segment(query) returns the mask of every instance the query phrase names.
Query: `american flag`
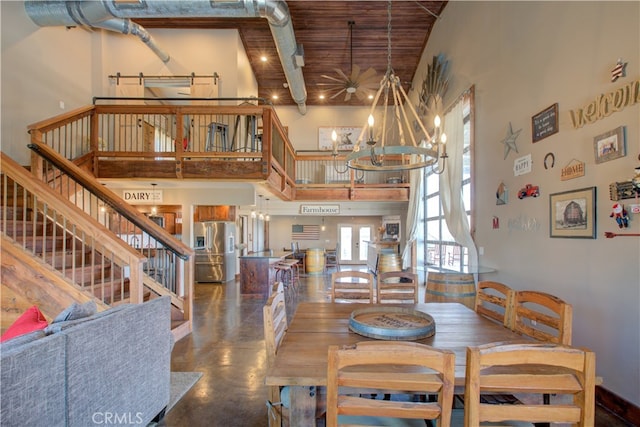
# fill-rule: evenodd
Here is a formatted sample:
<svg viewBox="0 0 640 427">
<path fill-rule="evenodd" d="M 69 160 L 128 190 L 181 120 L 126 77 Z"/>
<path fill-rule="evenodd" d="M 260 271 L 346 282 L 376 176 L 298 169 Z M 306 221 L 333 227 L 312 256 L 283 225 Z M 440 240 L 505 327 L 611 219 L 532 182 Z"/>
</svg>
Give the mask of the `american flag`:
<svg viewBox="0 0 640 427">
<path fill-rule="evenodd" d="M 624 71 L 626 63 L 624 63 L 620 60 L 619 59 L 616 65 L 611 71 L 611 82 L 615 82 L 619 77 L 624 77 L 625 73 Z"/>
<path fill-rule="evenodd" d="M 319 240 L 319 233 L 320 227 L 317 225 L 292 225 L 292 232 L 291 236 L 292 240 Z"/>
</svg>

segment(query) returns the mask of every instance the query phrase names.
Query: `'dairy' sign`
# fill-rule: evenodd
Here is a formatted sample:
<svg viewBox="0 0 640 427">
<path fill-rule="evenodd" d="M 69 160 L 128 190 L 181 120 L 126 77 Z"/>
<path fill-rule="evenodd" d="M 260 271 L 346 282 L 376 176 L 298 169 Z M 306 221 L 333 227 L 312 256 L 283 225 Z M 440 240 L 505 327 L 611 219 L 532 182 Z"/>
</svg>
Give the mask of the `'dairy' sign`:
<svg viewBox="0 0 640 427">
<path fill-rule="evenodd" d="M 125 201 L 129 203 L 142 204 L 149 204 L 162 203 L 163 199 L 163 190 L 157 190 L 132 189 L 134 190 L 123 190 L 122 196 Z"/>
</svg>

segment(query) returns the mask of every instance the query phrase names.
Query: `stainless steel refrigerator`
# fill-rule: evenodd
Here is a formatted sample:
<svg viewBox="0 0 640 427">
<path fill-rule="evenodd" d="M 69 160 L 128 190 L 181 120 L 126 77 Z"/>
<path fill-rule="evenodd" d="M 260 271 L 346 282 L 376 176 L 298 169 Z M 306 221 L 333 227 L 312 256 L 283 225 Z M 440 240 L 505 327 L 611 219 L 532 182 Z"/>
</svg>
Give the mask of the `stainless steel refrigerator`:
<svg viewBox="0 0 640 427">
<path fill-rule="evenodd" d="M 234 279 L 236 272 L 235 229 L 235 224 L 231 222 L 208 221 L 194 223 L 195 259 L 195 282 L 226 282 Z"/>
</svg>

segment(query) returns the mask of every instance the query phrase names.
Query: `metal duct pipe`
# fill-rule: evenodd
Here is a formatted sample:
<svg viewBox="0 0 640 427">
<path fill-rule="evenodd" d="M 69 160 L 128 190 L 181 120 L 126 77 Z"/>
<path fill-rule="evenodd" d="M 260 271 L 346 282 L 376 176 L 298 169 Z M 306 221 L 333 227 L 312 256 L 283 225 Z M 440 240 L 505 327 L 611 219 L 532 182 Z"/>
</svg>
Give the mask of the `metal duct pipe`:
<svg viewBox="0 0 640 427">
<path fill-rule="evenodd" d="M 136 36 L 144 43 L 166 64 L 170 59 L 170 56 L 163 50 L 159 48 L 150 34 L 141 26 L 133 22 L 129 19 L 125 19 L 113 18 L 94 24 L 95 27 L 97 27 L 112 31 L 120 32 L 123 34 L 131 34 Z"/>
<path fill-rule="evenodd" d="M 39 26 L 84 26 L 105 28 L 114 31 L 122 31 L 123 22 L 108 22 L 114 18 L 127 19 L 133 18 L 212 17 L 224 18 L 255 17 L 266 18 L 269 22 L 271 31 L 292 97 L 297 104 L 301 114 L 306 114 L 306 89 L 302 72 L 295 59 L 297 46 L 287 3 L 282 0 L 252 0 L 220 1 L 200 0 L 178 1 L 148 0 L 137 3 L 124 2 L 120 3 L 108 0 L 90 1 L 71 1 L 55 0 L 49 1 L 25 0 L 25 9 L 29 17 Z M 161 53 L 168 57 L 153 42 L 150 38 L 145 41 L 146 30 L 137 25 L 137 29 L 129 26 L 131 34 L 137 35 L 162 58 Z"/>
</svg>

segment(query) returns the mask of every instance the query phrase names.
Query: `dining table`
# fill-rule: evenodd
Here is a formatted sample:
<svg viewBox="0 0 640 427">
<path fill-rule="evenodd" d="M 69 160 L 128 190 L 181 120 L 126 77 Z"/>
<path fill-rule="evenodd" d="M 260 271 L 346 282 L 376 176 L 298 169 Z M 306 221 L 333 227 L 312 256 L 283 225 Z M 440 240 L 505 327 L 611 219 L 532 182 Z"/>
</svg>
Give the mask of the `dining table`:
<svg viewBox="0 0 640 427">
<path fill-rule="evenodd" d="M 460 303 L 381 304 L 333 303 L 317 302 L 300 302 L 292 318 L 285 336 L 278 349 L 273 364 L 267 369 L 265 382 L 266 386 L 289 386 L 290 425 L 301 426 L 315 426 L 315 418 L 320 394 L 327 384 L 328 347 L 332 345 L 343 346 L 353 345 L 358 342 L 379 339 L 350 331 L 349 323 L 352 312 L 363 308 L 396 306 L 430 315 L 435 324 L 435 333 L 425 338 L 416 337 L 412 341 L 432 346 L 436 348 L 452 350 L 455 354 L 455 387 L 463 389 L 465 381 L 467 347 L 495 342 L 531 340 L 516 333 L 505 327 L 482 316 Z"/>
</svg>

